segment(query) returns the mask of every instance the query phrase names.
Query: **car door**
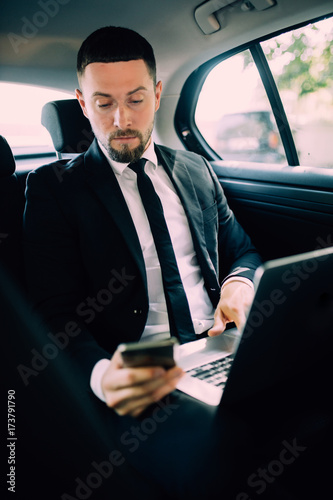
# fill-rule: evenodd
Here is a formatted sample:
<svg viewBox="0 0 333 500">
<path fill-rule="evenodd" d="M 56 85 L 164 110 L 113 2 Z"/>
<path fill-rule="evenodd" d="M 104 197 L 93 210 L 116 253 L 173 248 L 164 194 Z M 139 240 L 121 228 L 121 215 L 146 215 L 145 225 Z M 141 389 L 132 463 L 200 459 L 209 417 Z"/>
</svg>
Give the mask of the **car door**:
<svg viewBox="0 0 333 500">
<path fill-rule="evenodd" d="M 232 208 L 265 260 L 333 245 L 333 115 L 332 44 L 333 22 L 331 17 L 293 28 L 220 55 L 203 65 L 190 76 L 183 88 L 176 112 L 175 122 L 178 134 L 187 148 L 202 154 L 210 160 Z"/>
</svg>

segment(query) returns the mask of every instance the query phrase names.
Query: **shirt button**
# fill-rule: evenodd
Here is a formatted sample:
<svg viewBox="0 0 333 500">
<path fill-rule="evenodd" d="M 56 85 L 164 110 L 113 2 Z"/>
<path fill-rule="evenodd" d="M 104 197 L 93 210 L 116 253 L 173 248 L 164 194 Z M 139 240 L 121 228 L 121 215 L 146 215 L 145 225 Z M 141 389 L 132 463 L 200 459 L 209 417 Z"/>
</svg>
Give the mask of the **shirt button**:
<svg viewBox="0 0 333 500">
<path fill-rule="evenodd" d="M 141 315 L 142 314 L 142 310 L 140 309 L 136 309 L 132 312 L 136 315 Z"/>
</svg>

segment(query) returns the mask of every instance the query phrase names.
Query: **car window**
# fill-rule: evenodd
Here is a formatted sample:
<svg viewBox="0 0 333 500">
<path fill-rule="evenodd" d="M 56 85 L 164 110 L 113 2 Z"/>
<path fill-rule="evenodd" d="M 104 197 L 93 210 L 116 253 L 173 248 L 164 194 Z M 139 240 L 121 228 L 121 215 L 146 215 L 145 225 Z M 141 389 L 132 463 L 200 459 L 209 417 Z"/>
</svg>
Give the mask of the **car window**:
<svg viewBox="0 0 333 500">
<path fill-rule="evenodd" d="M 332 167 L 333 149 L 333 54 L 333 17 L 279 35 L 259 44 L 259 49 L 266 58 L 265 63 L 272 76 L 281 98 L 281 110 L 270 102 L 267 96 L 267 83 L 264 87 L 261 64 L 252 58 L 253 48 L 249 48 L 218 63 L 209 74 L 202 87 L 195 111 L 195 123 L 200 133 L 212 150 L 225 160 L 249 161 L 280 164 L 286 162 L 286 156 L 281 138 L 284 123 L 291 132 L 298 164 L 320 167 Z M 283 115 L 282 123 L 278 130 L 276 117 Z"/>
<path fill-rule="evenodd" d="M 290 32 L 286 33 L 262 43 L 262 47 L 266 55 L 280 94 L 292 131 L 299 158 L 300 164 L 321 167 L 332 167 L 333 148 L 333 17 Z"/>
<path fill-rule="evenodd" d="M 15 157 L 19 158 L 39 155 L 54 151 L 50 135 L 46 129 L 41 125 L 41 112 L 42 108 L 45 103 L 53 100 L 73 98 L 73 94 L 42 87 L 11 83 L 0 82 L 0 134 L 5 137 L 12 149 Z"/>
<path fill-rule="evenodd" d="M 286 161 L 276 123 L 273 115 L 270 110 L 270 105 L 259 74 L 249 50 L 246 50 L 218 64 L 211 72 L 205 82 L 197 104 L 195 116 L 195 122 L 203 136 L 215 152 L 223 159 L 272 163 L 281 163 Z"/>
</svg>

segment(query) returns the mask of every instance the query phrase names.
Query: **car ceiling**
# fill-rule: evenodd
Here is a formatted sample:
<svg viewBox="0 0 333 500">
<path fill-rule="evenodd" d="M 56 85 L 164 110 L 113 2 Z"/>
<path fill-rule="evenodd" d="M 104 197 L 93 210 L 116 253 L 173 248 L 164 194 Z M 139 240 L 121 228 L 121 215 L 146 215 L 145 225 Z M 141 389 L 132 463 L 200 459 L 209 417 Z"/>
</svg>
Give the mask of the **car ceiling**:
<svg viewBox="0 0 333 500">
<path fill-rule="evenodd" d="M 283 28 L 300 23 L 312 18 L 326 15 L 332 11 L 332 0 L 276 0 L 277 5 L 264 11 L 252 10 L 245 12 L 240 8 L 244 0 L 239 0 L 219 11 L 216 16 L 222 29 L 210 35 L 205 35 L 196 23 L 194 15 L 195 9 L 204 2 L 200 0 L 97 0 L 90 1 L 76 0 L 11 0 L 2 2 L 0 25 L 0 80 L 32 84 L 73 91 L 77 85 L 75 70 L 77 52 L 83 40 L 97 28 L 107 25 L 125 26 L 136 30 L 148 39 L 154 48 L 157 61 L 158 76 L 163 82 L 163 97 L 159 114 L 172 120 L 181 89 L 186 79 L 197 66 L 214 56 L 252 40 Z M 46 16 L 41 5 L 52 3 L 54 11 Z M 163 137 L 164 123 L 156 123 Z M 213 0 L 221 5 L 225 0 Z M 13 38 L 18 43 L 13 45 Z"/>
<path fill-rule="evenodd" d="M 199 0 L 99 0 L 90 1 L 74 0 L 50 0 L 58 5 L 59 11 L 45 21 L 45 17 L 33 18 L 38 11 L 43 11 L 41 5 L 49 0 L 30 1 L 22 0 L 2 1 L 0 28 L 0 80 L 17 81 L 44 85 L 72 90 L 76 84 L 75 65 L 77 51 L 84 38 L 97 28 L 107 25 L 125 26 L 136 30 L 145 36 L 154 47 L 158 64 L 158 73 L 164 84 L 164 91 L 178 92 L 186 77 L 200 63 L 213 56 L 249 40 L 289 25 L 295 24 L 313 16 L 320 16 L 330 12 L 332 5 L 332 1 L 304 0 L 277 0 L 277 6 L 260 12 L 254 10 L 247 12 L 242 11 L 239 2 L 220 11 L 218 15 L 225 27 L 213 35 L 204 35 L 196 23 L 194 17 L 194 9 L 203 2 Z M 44 26 L 38 27 L 29 39 L 25 37 L 22 30 L 27 19 L 31 22 L 36 19 Z M 20 35 L 22 39 L 15 51 L 10 41 L 9 34 Z"/>
</svg>

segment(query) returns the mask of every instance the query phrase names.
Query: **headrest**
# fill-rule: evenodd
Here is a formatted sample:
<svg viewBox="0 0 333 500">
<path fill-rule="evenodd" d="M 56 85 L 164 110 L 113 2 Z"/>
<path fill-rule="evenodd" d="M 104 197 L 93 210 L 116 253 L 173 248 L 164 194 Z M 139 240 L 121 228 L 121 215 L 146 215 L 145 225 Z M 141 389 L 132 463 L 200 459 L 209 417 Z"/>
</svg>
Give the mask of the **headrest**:
<svg viewBox="0 0 333 500">
<path fill-rule="evenodd" d="M 15 173 L 15 162 L 13 154 L 11 149 L 8 143 L 4 137 L 0 135 L 0 177 L 7 177 Z"/>
<path fill-rule="evenodd" d="M 67 154 L 81 153 L 87 150 L 94 138 L 90 123 L 84 115 L 77 99 L 70 99 L 68 100 L 61 100 L 49 102 L 44 105 L 42 109 L 42 114 L 41 121 L 43 126 L 49 131 L 55 148 L 58 153 L 69 153 Z"/>
</svg>

